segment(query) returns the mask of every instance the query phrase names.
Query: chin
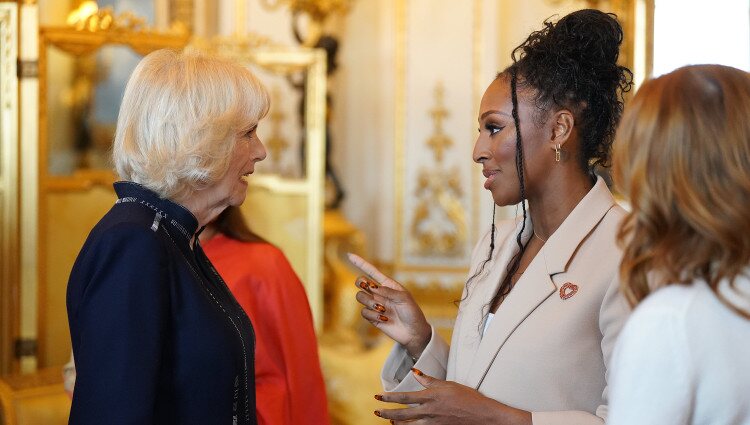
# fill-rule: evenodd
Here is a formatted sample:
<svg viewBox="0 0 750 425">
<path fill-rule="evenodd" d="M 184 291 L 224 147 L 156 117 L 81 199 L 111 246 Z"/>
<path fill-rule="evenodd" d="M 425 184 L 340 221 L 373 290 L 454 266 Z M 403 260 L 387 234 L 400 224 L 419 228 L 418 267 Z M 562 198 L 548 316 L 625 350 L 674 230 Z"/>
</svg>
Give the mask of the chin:
<svg viewBox="0 0 750 425">
<path fill-rule="evenodd" d="M 241 193 L 243 194 L 235 196 L 231 198 L 230 197 L 229 204 L 231 206 L 237 207 L 243 204 L 246 198 L 246 193 Z"/>
<path fill-rule="evenodd" d="M 518 193 L 513 194 L 507 193 L 492 193 L 493 200 L 496 205 L 502 207 L 507 206 L 511 206 L 520 203 L 520 197 Z"/>
</svg>

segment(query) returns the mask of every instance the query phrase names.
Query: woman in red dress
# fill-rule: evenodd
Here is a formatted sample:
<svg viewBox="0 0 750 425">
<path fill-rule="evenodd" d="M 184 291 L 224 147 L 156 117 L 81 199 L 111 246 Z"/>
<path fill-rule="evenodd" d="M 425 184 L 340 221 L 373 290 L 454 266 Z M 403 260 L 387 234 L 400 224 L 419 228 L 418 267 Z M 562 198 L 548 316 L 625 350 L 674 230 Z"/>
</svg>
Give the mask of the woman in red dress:
<svg viewBox="0 0 750 425">
<path fill-rule="evenodd" d="M 304 288 L 282 251 L 250 231 L 243 218 L 239 208 L 228 207 L 214 222 L 207 226 L 200 236 L 202 248 L 254 325 L 256 336 L 255 373 L 258 423 L 271 425 L 302 424 L 330 424 L 325 388 L 321 371 L 311 312 Z"/>
</svg>

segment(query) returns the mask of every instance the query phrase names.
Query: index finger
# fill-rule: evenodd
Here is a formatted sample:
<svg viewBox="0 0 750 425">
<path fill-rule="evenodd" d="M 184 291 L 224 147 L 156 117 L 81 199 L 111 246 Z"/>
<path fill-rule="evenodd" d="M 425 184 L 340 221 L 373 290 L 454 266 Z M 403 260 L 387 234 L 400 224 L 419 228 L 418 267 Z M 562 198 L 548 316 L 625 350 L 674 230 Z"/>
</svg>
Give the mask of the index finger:
<svg viewBox="0 0 750 425">
<path fill-rule="evenodd" d="M 374 266 L 355 254 L 349 253 L 347 255 L 351 263 L 379 283 L 382 284 L 390 278 L 381 272 Z"/>
</svg>

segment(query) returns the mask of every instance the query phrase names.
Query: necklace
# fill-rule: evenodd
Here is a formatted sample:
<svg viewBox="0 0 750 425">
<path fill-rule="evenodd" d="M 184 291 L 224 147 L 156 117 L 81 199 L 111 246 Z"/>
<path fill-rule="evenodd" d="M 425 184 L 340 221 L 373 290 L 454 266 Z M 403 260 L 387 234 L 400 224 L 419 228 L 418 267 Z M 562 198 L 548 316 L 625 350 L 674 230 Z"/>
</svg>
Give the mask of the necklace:
<svg viewBox="0 0 750 425">
<path fill-rule="evenodd" d="M 542 238 L 537 234 L 535 229 L 533 229 L 533 232 L 534 236 L 544 243 L 546 243 L 547 239 L 544 239 Z"/>
</svg>

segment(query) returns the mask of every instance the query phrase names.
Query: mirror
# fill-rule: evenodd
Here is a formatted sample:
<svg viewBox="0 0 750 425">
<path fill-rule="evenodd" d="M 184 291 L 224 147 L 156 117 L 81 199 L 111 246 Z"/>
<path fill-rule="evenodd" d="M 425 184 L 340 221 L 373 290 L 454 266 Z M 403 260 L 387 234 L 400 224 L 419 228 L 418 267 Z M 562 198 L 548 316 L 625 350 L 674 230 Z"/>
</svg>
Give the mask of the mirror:
<svg viewBox="0 0 750 425">
<path fill-rule="evenodd" d="M 70 357 L 70 341 L 65 301 L 68 275 L 78 253 L 90 230 L 110 207 L 116 198 L 111 185 L 115 178 L 109 158 L 114 129 L 124 86 L 132 70 L 143 55 L 161 48 L 181 49 L 188 43 L 189 35 L 185 32 L 157 33 L 143 27 L 143 23 L 129 14 L 114 17 L 106 9 L 85 22 L 94 23 L 79 29 L 75 27 L 41 27 L 39 34 L 39 126 L 38 201 L 36 218 L 37 232 L 33 241 L 23 241 L 36 252 L 38 367 L 64 364 Z"/>
</svg>

